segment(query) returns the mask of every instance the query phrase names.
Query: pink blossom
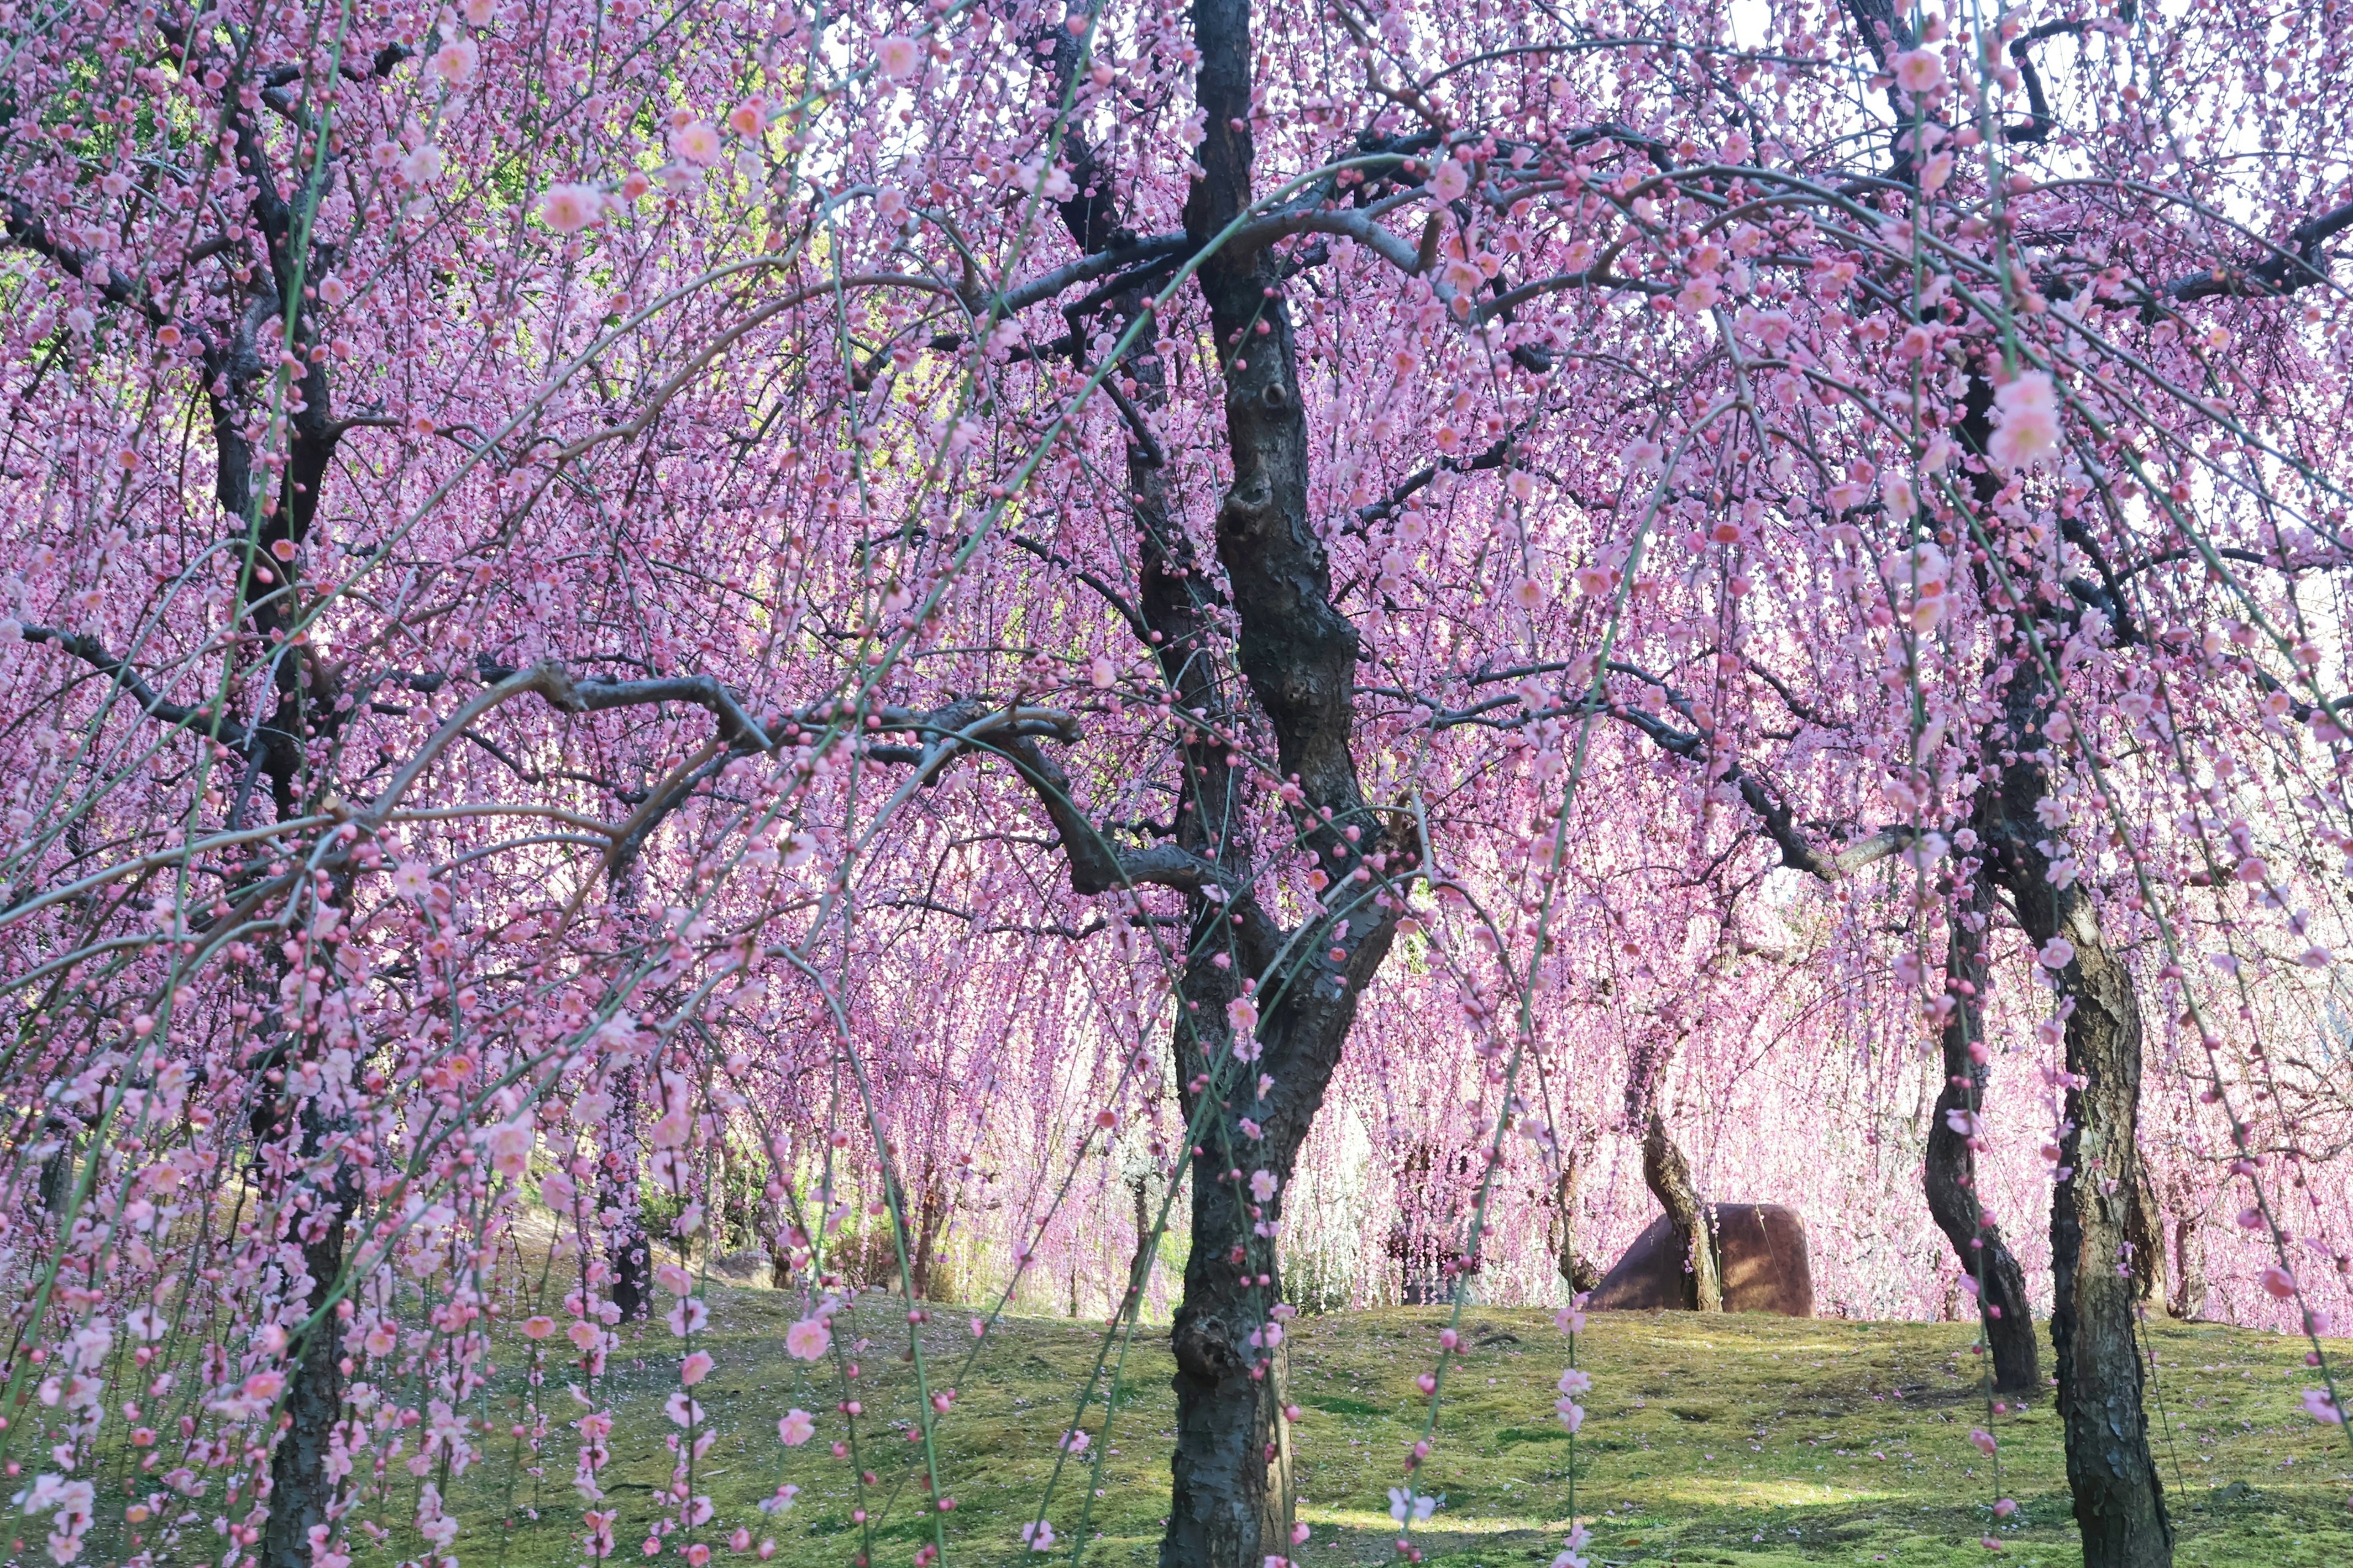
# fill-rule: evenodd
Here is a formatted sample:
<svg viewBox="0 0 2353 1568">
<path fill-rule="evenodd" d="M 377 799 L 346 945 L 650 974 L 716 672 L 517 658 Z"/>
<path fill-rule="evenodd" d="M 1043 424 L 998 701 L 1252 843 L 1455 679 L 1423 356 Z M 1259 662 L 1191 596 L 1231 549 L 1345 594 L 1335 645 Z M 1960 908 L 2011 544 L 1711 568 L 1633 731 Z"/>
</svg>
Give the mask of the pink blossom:
<svg viewBox="0 0 2353 1568">
<path fill-rule="evenodd" d="M 921 48 L 914 40 L 901 35 L 892 35 L 882 39 L 877 47 L 876 60 L 881 72 L 886 77 L 895 79 L 902 79 L 913 76 L 919 68 L 921 61 Z"/>
<path fill-rule="evenodd" d="M 706 120 L 695 120 L 671 132 L 670 144 L 672 155 L 683 163 L 699 167 L 708 167 L 718 160 L 723 145 L 718 130 Z"/>
<path fill-rule="evenodd" d="M 804 1318 L 792 1324 L 786 1331 L 786 1342 L 788 1353 L 796 1359 L 812 1362 L 821 1359 L 831 1344 L 830 1328 L 822 1319 Z"/>
<path fill-rule="evenodd" d="M 807 1412 L 795 1407 L 778 1421 L 777 1427 L 780 1439 L 786 1447 L 795 1447 L 807 1444 L 815 1434 L 814 1418 Z"/>
<path fill-rule="evenodd" d="M 1996 391 L 1994 413 L 1996 424 L 1989 448 L 1996 462 L 2004 468 L 2029 468 L 2056 450 L 2061 437 L 2056 388 L 2048 374 L 2028 370 Z"/>
<path fill-rule="evenodd" d="M 601 215 L 604 198 L 595 187 L 575 183 L 552 186 L 542 197 L 539 215 L 548 227 L 560 234 L 575 234 L 595 223 Z"/>
<path fill-rule="evenodd" d="M 449 87 L 460 87 L 473 79 L 478 68 L 480 55 L 479 47 L 472 39 L 461 37 L 446 43 L 431 56 L 427 63 L 427 69 Z"/>
<path fill-rule="evenodd" d="M 1894 75 L 1898 88 L 1915 95 L 1925 95 L 1939 89 L 1946 82 L 1946 68 L 1941 56 L 1930 48 L 1916 48 L 1898 55 L 1894 62 Z"/>
</svg>

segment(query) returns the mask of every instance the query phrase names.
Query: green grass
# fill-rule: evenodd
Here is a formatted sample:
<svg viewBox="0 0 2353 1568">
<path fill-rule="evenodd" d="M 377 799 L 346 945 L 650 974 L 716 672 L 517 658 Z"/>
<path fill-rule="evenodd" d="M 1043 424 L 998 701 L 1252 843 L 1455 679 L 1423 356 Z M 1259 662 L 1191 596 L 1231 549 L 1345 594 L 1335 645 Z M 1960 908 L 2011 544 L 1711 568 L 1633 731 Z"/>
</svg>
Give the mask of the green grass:
<svg viewBox="0 0 2353 1568">
<path fill-rule="evenodd" d="M 1767 1565 L 1978 1563 L 1989 1531 L 2004 1540 L 2004 1561 L 2049 1568 L 2080 1565 L 2051 1401 L 1999 1417 L 2003 1479 L 1966 1439 L 1986 1417 L 1963 1325 L 1597 1313 L 1578 1347 L 1596 1384 L 1574 1452 L 1577 1512 L 1593 1524 L 1597 1562 Z M 701 1537 L 720 1548 L 738 1522 L 776 1539 L 780 1564 L 849 1564 L 861 1546 L 854 1508 L 871 1514 L 873 1563 L 909 1563 L 932 1526 L 920 1510 L 904 1314 L 876 1299 L 842 1321 L 846 1337 L 872 1336 L 860 1361 L 859 1462 L 877 1479 L 866 1489 L 828 1445 L 846 1434 L 835 1392 L 782 1352 L 787 1299 L 762 1290 L 713 1289 L 715 1372 L 699 1392 L 720 1436 L 697 1476 L 719 1510 Z M 2214 1326 L 2151 1324 L 2167 1420 L 2151 1423 L 2186 1568 L 2338 1568 L 2353 1562 L 2353 1449 L 2302 1414 L 2297 1394 L 2309 1382 L 2297 1341 Z M 1572 1446 L 1550 1413 L 1566 1346 L 1546 1314 L 1472 1309 L 1419 1489 L 1445 1501 L 1416 1538 L 1431 1562 L 1460 1567 L 1549 1563 L 1568 1523 Z M 1299 1321 L 1289 1341 L 1288 1390 L 1307 1414 L 1295 1437 L 1308 1568 L 1393 1560 L 1386 1493 L 1428 1410 L 1411 1380 L 1433 1363 L 1442 1311 L 1395 1310 Z M 1022 1561 L 1016 1533 L 1033 1512 L 1100 1335 L 1067 1321 L 1010 1320 L 992 1332 L 970 1371 L 969 1314 L 942 1307 L 922 1331 L 935 1380 L 959 1391 L 942 1429 L 950 1563 Z M 1173 1408 L 1164 1330 L 1137 1334 L 1107 1444 L 1099 1401 L 1087 1417 L 1103 1468 L 1066 1465 L 1049 1512 L 1063 1544 L 1085 1528 L 1090 1564 L 1152 1562 L 1166 1509 Z M 554 1568 L 579 1563 L 571 1434 L 557 1425 L 537 1479 L 501 1454 L 450 1488 L 461 1563 Z M 631 1331 L 614 1374 L 620 1416 L 607 1482 L 620 1513 L 618 1561 L 634 1559 L 671 1468 L 661 1402 L 676 1385 L 677 1343 L 659 1325 Z M 789 1452 L 777 1442 L 775 1419 L 794 1404 L 820 1414 L 818 1440 Z M 521 1385 L 517 1356 L 504 1356 L 486 1413 L 504 1426 Z M 365 1511 L 383 1521 L 406 1521 L 417 1485 L 396 1463 L 395 1500 Z M 786 1480 L 804 1489 L 797 1508 L 770 1520 L 753 1506 Z M 417 1555 L 406 1532 L 357 1558 L 362 1568 Z M 542 1390 L 558 1423 L 574 1414 L 559 1373 Z M 1996 1528 L 1989 1506 L 2003 1494 L 2020 1500 L 2020 1516 Z M 185 1538 L 190 1557 L 214 1539 L 205 1529 Z"/>
</svg>

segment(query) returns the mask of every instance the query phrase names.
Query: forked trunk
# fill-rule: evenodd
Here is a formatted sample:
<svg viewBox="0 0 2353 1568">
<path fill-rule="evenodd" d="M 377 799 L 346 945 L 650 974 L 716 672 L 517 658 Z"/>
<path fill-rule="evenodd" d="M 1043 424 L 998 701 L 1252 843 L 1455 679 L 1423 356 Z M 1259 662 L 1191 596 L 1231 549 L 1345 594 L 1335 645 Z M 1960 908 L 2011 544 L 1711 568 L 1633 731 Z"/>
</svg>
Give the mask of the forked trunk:
<svg viewBox="0 0 2353 1568">
<path fill-rule="evenodd" d="M 2137 1327 L 2144 1287 L 2135 1269 L 2149 1266 L 2151 1227 L 2137 1142 L 2141 1067 L 2141 1023 L 2133 977 L 2106 948 L 2091 898 L 2079 882 L 2053 885 L 2050 829 L 2039 810 L 2051 797 L 2047 764 L 2052 700 L 2039 651 L 2020 633 L 2000 652 L 2011 665 L 1986 761 L 1995 765 L 1976 812 L 1989 876 L 2011 893 L 2021 929 L 2051 969 L 2063 1005 L 2073 1005 L 2063 1025 L 2068 1083 L 2052 1217 L 2053 1300 L 2051 1327 L 2067 1469 L 2087 1568 L 2170 1568 L 2173 1535 L 2147 1437 Z M 1969 473 L 1979 517 L 1994 518 L 2004 481 L 1988 462 L 1993 389 L 1987 373 L 1970 376 L 1960 432 L 1972 452 Z M 1981 565 L 1978 590 L 1996 598 L 1997 586 Z M 2012 605 L 2013 616 L 2037 615 L 2042 605 Z M 2053 938 L 2064 938 L 2073 953 L 2052 948 Z"/>
</svg>

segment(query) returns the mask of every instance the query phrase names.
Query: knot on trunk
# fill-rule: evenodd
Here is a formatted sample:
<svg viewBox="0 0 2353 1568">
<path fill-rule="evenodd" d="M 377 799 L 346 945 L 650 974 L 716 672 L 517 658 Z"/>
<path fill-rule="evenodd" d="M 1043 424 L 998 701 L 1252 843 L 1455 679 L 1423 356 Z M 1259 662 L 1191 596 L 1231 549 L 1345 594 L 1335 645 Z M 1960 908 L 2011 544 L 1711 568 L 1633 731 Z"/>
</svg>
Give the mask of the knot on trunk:
<svg viewBox="0 0 2353 1568">
<path fill-rule="evenodd" d="M 1189 1316 L 1180 1313 L 1172 1332 L 1172 1349 L 1180 1372 L 1188 1376 L 1214 1382 L 1247 1374 L 1248 1363 L 1237 1347 L 1228 1323 L 1210 1312 Z"/>
<path fill-rule="evenodd" d="M 1219 520 L 1220 532 L 1233 537 L 1249 538 L 1262 532 L 1273 517 L 1275 507 L 1272 487 L 1262 476 L 1239 481 L 1229 492 L 1220 506 Z"/>
</svg>

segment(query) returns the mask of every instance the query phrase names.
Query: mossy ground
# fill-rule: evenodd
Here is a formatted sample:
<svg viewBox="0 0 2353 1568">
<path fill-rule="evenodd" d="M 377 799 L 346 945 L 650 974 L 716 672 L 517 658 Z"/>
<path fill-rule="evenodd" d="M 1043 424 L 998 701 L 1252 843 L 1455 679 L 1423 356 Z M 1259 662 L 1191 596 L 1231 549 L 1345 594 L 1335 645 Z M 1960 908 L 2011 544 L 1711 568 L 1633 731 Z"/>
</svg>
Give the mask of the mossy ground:
<svg viewBox="0 0 2353 1568">
<path fill-rule="evenodd" d="M 1578 1350 L 1596 1384 L 1574 1452 L 1577 1514 L 1592 1522 L 1597 1562 L 1767 1565 L 1980 1562 L 1989 1531 L 2004 1542 L 2003 1561 L 2050 1568 L 2080 1564 L 2051 1400 L 1997 1417 L 2002 1479 L 1967 1439 L 1987 1418 L 1965 1325 L 1596 1313 Z M 865 1489 L 828 1446 L 845 1433 L 835 1390 L 783 1352 L 788 1299 L 762 1290 L 713 1289 L 715 1372 L 699 1392 L 720 1435 L 697 1479 L 719 1505 L 711 1542 L 743 1521 L 776 1540 L 780 1564 L 908 1563 L 932 1530 L 907 1430 L 914 1410 L 903 1310 L 872 1297 L 844 1321 L 849 1338 L 862 1336 L 859 1466 L 878 1479 Z M 2151 1427 L 2187 1568 L 2337 1568 L 2353 1563 L 2353 1447 L 2301 1411 L 2302 1344 L 2282 1337 L 2213 1325 L 2150 1324 L 2158 1373 Z M 1472 1308 L 1419 1489 L 1445 1501 L 1416 1538 L 1430 1562 L 1461 1567 L 1550 1562 L 1569 1522 L 1572 1447 L 1551 1412 L 1566 1344 L 1546 1313 Z M 1299 1490 L 1314 1541 L 1296 1555 L 1309 1568 L 1391 1561 L 1396 1535 L 1386 1500 L 1428 1410 L 1412 1380 L 1434 1363 L 1443 1311 L 1403 1309 L 1300 1320 L 1289 1340 L 1289 1391 L 1308 1415 L 1296 1435 Z M 1008 1320 L 976 1348 L 967 1313 L 942 1307 L 922 1331 L 934 1382 L 958 1391 L 940 1451 L 951 1562 L 1028 1562 L 1017 1534 L 1035 1510 L 1102 1335 L 1069 1321 Z M 1083 1424 L 1099 1437 L 1082 1463 L 1065 1465 L 1047 1512 L 1062 1544 L 1083 1532 L 1089 1564 L 1152 1562 L 1166 1510 L 1173 1410 L 1165 1330 L 1145 1329 L 1129 1349 L 1107 1443 L 1099 1400 Z M 468 1528 L 456 1544 L 462 1563 L 554 1566 L 579 1562 L 568 1434 L 557 1428 L 540 1479 L 517 1471 L 513 1510 L 498 1510 L 505 1461 L 450 1489 Z M 672 1469 L 661 1403 L 676 1386 L 677 1344 L 660 1326 L 632 1330 L 614 1372 L 620 1417 L 607 1480 L 631 1560 Z M 774 1423 L 792 1405 L 820 1413 L 818 1440 L 787 1452 Z M 754 1505 L 786 1480 L 803 1489 L 792 1511 L 765 1520 Z M 1990 1505 L 2006 1494 L 2022 1505 L 2016 1519 L 1996 1525 Z M 871 1546 L 851 1515 L 861 1505 L 872 1516 Z M 492 1398 L 520 1391 L 510 1366 Z M 572 1403 L 552 1375 L 550 1408 Z M 415 1554 L 396 1535 L 385 1558 Z"/>
</svg>

